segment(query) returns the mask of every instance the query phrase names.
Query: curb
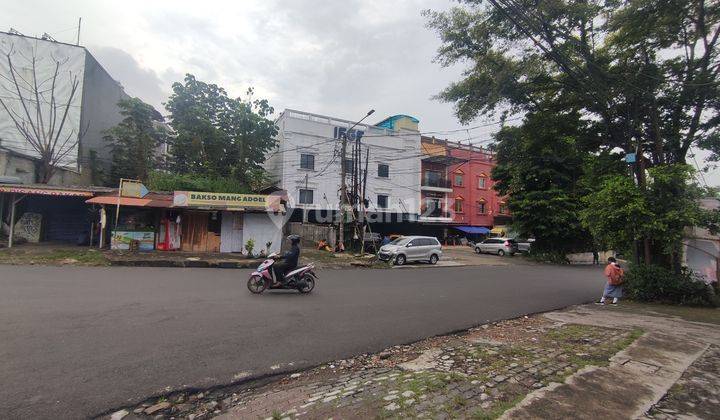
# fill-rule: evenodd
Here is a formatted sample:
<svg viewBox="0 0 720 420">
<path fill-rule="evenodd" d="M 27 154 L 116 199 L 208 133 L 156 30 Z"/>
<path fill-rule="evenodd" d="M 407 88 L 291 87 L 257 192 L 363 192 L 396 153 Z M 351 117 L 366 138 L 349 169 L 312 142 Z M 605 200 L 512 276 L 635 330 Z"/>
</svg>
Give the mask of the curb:
<svg viewBox="0 0 720 420">
<path fill-rule="evenodd" d="M 152 267 L 175 268 L 211 268 L 234 269 L 245 269 L 257 266 L 261 262 L 255 261 L 246 262 L 242 261 L 221 261 L 213 262 L 205 260 L 182 260 L 178 261 L 170 260 L 110 260 L 109 263 L 112 266 L 137 267 Z"/>
</svg>

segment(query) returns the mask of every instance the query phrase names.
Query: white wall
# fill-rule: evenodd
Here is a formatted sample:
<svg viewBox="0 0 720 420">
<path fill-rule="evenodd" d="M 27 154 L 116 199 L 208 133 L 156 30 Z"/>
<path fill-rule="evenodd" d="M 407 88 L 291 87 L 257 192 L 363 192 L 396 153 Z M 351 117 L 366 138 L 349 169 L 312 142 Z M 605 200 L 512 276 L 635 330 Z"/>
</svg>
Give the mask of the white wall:
<svg viewBox="0 0 720 420">
<path fill-rule="evenodd" d="M 243 216 L 243 244 L 250 239 L 254 239 L 255 245 L 253 253 L 257 254 L 264 249 L 267 242 L 272 242 L 269 252 L 280 252 L 281 243 L 283 238 L 282 231 L 282 227 L 273 222 L 267 213 L 245 213 Z"/>
<path fill-rule="evenodd" d="M 220 252 L 227 253 L 235 252 L 240 253 L 244 251 L 243 232 L 243 213 L 237 212 L 223 211 L 221 218 L 221 235 Z"/>
<path fill-rule="evenodd" d="M 58 109 L 58 114 L 62 113 L 70 95 L 73 77 L 77 76 L 78 87 L 73 97 L 66 121 L 60 134 L 61 139 L 71 136 L 70 144 L 76 141 L 80 128 L 85 60 L 86 49 L 80 47 L 8 34 L 0 32 L 0 53 L 3 57 L 0 61 L 0 91 L 4 99 L 15 112 L 21 115 L 25 114 L 17 93 L 10 93 L 16 90 L 14 83 L 10 82 L 10 69 L 5 55 L 10 51 L 14 67 L 25 80 L 33 84 L 32 64 L 27 60 L 36 56 L 36 79 L 42 88 L 49 90 L 55 69 L 55 62 L 52 57 L 61 62 L 55 90 L 56 103 L 64 105 Z M 18 131 L 4 109 L 0 106 L 0 145 L 30 156 L 38 156 L 37 152 Z M 78 147 L 76 144 L 58 166 L 77 167 Z M 45 123 L 47 123 L 50 110 L 50 93 L 40 99 Z M 28 104 L 28 109 L 32 115 L 35 110 L 34 105 Z M 57 126 L 63 116 L 58 115 Z M 22 95 L 27 99 L 27 91 Z M 22 87 L 25 82 L 19 81 Z M 34 116 L 30 121 L 36 121 Z"/>
<path fill-rule="evenodd" d="M 290 206 L 298 208 L 338 210 L 339 198 L 341 162 L 340 155 L 341 141 L 335 138 L 335 127 L 349 128 L 353 123 L 349 121 L 290 110 L 285 110 L 278 119 L 278 148 L 268 160 L 265 167 L 278 182 L 278 186 L 288 191 L 291 198 Z M 367 192 L 371 211 L 382 211 L 417 214 L 420 188 L 420 132 L 406 130 L 398 132 L 361 124 L 354 129 L 365 131 L 361 141 L 363 168 L 367 149 L 370 149 Z M 310 205 L 299 205 L 299 192 L 301 188 L 314 190 L 314 203 Z M 300 169 L 300 156 L 304 152 L 315 156 L 315 170 Z M 377 194 L 389 195 L 388 209 L 384 210 L 376 208 Z M 389 164 L 389 178 L 379 178 L 377 172 L 379 163 Z M 347 159 L 351 157 L 351 141 L 348 141 Z"/>
</svg>

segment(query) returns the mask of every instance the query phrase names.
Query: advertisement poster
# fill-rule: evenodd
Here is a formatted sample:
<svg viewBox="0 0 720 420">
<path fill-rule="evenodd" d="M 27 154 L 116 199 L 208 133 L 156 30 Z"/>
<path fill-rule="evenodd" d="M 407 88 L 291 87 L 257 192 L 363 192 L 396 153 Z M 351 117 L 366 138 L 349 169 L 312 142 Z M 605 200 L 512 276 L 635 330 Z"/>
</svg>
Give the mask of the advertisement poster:
<svg viewBox="0 0 720 420">
<path fill-rule="evenodd" d="M 117 231 L 113 233 L 111 241 L 111 249 L 116 250 L 129 250 L 131 241 L 136 240 L 139 242 L 139 251 L 149 251 L 154 249 L 155 237 L 154 232 L 148 231 Z"/>
</svg>

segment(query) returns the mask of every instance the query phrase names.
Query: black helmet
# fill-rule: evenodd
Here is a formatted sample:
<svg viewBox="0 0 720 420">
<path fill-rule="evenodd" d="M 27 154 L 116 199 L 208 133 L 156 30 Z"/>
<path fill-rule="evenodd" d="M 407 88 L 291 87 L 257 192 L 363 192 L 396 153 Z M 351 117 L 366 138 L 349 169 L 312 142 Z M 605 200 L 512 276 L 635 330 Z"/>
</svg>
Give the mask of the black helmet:
<svg viewBox="0 0 720 420">
<path fill-rule="evenodd" d="M 290 234 L 287 238 L 291 243 L 292 244 L 296 244 L 300 242 L 301 237 L 298 235 L 292 234 L 291 236 Z"/>
</svg>

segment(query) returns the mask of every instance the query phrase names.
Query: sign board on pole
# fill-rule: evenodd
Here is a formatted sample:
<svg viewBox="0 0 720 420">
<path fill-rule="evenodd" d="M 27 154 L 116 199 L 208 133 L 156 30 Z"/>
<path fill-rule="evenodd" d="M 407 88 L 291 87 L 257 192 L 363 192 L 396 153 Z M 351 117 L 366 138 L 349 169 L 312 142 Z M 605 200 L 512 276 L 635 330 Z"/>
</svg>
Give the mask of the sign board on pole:
<svg viewBox="0 0 720 420">
<path fill-rule="evenodd" d="M 150 192 L 140 181 L 123 180 L 121 184 L 121 196 L 126 197 L 142 198 Z"/>
<path fill-rule="evenodd" d="M 635 163 L 636 161 L 636 154 L 634 153 L 627 153 L 625 157 L 626 164 L 627 163 Z"/>
</svg>

